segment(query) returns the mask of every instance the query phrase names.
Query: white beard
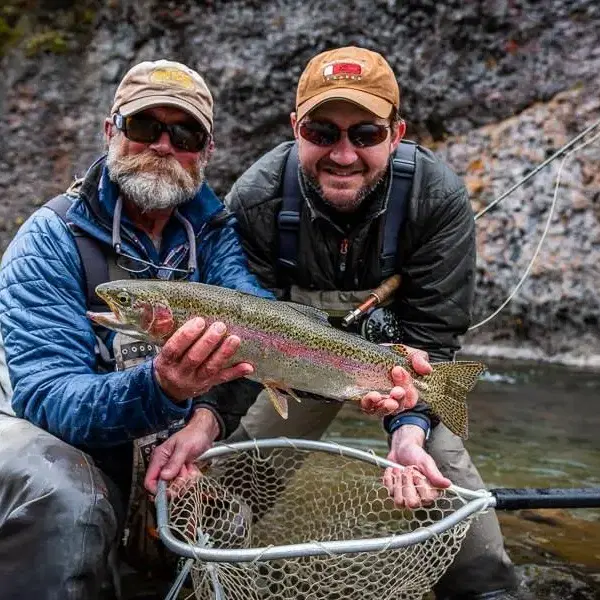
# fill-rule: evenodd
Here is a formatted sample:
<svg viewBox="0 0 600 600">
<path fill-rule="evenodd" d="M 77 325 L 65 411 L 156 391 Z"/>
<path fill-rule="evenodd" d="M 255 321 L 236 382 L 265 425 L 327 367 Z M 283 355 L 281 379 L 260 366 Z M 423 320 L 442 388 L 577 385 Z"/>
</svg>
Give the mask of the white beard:
<svg viewBox="0 0 600 600">
<path fill-rule="evenodd" d="M 196 172 L 192 174 L 185 170 L 174 157 L 160 157 L 148 151 L 130 156 L 123 156 L 120 151 L 120 143 L 117 135 L 110 143 L 106 162 L 110 179 L 119 186 L 121 193 L 143 211 L 150 211 L 170 208 L 174 208 L 189 201 L 195 194 L 204 180 L 205 162 L 199 159 Z"/>
</svg>

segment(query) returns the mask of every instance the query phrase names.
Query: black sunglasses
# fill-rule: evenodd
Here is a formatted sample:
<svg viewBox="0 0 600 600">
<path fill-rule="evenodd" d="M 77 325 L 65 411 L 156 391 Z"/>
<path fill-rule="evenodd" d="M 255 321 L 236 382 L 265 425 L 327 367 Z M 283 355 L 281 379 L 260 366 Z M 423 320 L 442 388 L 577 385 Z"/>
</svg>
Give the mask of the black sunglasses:
<svg viewBox="0 0 600 600">
<path fill-rule="evenodd" d="M 340 140 L 343 132 L 347 132 L 348 139 L 355 146 L 360 148 L 371 147 L 382 143 L 387 137 L 390 126 L 381 124 L 371 123 L 359 123 L 351 126 L 346 129 L 342 129 L 333 123 L 326 121 L 303 121 L 299 127 L 299 132 L 301 137 L 311 143 L 318 146 L 325 147 L 332 146 Z"/>
<path fill-rule="evenodd" d="M 140 143 L 149 144 L 156 142 L 165 130 L 168 134 L 172 145 L 177 149 L 189 152 L 199 152 L 204 150 L 209 144 L 211 137 L 207 130 L 200 125 L 196 127 L 189 124 L 166 124 L 152 117 L 139 115 L 124 117 L 117 112 L 113 117 L 113 123 L 129 140 Z"/>
</svg>

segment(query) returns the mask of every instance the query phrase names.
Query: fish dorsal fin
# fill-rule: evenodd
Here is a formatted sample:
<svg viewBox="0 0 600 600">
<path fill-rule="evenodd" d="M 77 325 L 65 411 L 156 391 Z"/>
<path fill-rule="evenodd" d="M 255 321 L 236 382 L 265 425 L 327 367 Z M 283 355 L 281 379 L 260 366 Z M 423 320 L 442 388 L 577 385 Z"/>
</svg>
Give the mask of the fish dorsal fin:
<svg viewBox="0 0 600 600">
<path fill-rule="evenodd" d="M 286 301 L 285 303 L 291 308 L 295 310 L 303 315 L 317 320 L 326 323 L 324 324 L 329 324 L 328 317 L 327 313 L 319 309 L 312 306 Z"/>
</svg>

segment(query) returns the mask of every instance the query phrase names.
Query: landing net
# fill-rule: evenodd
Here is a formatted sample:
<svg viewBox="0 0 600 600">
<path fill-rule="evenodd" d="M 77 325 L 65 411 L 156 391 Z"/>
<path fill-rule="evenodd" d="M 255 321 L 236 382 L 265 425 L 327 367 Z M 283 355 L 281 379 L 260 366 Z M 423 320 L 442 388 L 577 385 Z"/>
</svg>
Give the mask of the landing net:
<svg viewBox="0 0 600 600">
<path fill-rule="evenodd" d="M 188 559 L 184 570 L 191 575 L 194 591 L 186 596 L 204 600 L 264 600 L 269 599 L 320 600 L 351 600 L 419 599 L 428 592 L 452 562 L 468 530 L 472 516 L 487 506 L 487 496 L 453 487 L 441 492 L 432 505 L 412 511 L 396 507 L 382 481 L 385 466 L 395 465 L 373 454 L 329 443 L 278 438 L 215 447 L 203 456 L 202 477 L 195 481 L 171 486 L 167 495 L 163 487 L 157 498 L 159 533 L 169 549 Z"/>
</svg>

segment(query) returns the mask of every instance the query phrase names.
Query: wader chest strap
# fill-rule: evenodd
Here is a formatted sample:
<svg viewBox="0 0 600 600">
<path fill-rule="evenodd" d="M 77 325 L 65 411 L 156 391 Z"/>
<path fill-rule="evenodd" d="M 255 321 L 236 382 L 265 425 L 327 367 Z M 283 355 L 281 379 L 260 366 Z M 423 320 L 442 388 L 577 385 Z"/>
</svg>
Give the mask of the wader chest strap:
<svg viewBox="0 0 600 600">
<path fill-rule="evenodd" d="M 52 210 L 66 223 L 74 237 L 83 267 L 85 280 L 86 300 L 88 310 L 100 312 L 106 311 L 106 305 L 95 293 L 96 286 L 109 280 L 108 262 L 98 242 L 79 230 L 68 221 L 66 215 L 74 200 L 72 196 L 64 193 L 48 201 L 45 206 Z"/>
</svg>

